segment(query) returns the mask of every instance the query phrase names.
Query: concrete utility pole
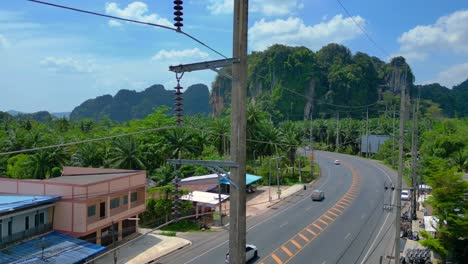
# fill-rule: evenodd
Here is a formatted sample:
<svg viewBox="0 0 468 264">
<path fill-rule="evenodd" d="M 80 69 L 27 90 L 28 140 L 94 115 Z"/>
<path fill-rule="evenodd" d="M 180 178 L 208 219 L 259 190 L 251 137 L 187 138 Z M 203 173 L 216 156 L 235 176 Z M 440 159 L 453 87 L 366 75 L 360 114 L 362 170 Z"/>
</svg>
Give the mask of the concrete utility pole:
<svg viewBox="0 0 468 264">
<path fill-rule="evenodd" d="M 278 199 L 282 198 L 281 197 L 281 193 L 279 181 L 279 159 L 282 157 L 278 157 L 277 159 L 276 157 L 276 169 L 277 185 L 277 191 Z"/>
<path fill-rule="evenodd" d="M 417 145 L 418 137 L 418 123 L 419 101 L 419 97 L 416 104 L 413 108 L 413 113 L 412 136 L 412 167 L 411 171 L 412 175 L 412 185 L 413 189 L 412 196 L 412 205 L 411 210 L 412 208 L 411 215 L 412 219 L 417 219 L 416 217 L 417 203 L 417 196 L 418 183 L 417 176 L 417 163 L 418 149 Z"/>
<path fill-rule="evenodd" d="M 314 153 L 314 145 L 313 128 L 313 109 L 310 115 L 310 120 L 311 124 L 310 129 L 310 142 L 311 154 L 312 158 L 310 159 L 311 161 L 311 175 L 313 178 L 314 174 L 314 158 L 315 160 Z"/>
<path fill-rule="evenodd" d="M 395 159 L 394 155 L 395 149 L 395 119 L 396 111 L 394 106 L 393 113 L 393 117 L 392 124 L 393 128 L 392 137 L 392 166 L 394 169 L 395 165 Z"/>
<path fill-rule="evenodd" d="M 403 148 L 405 116 L 406 98 L 406 85 L 407 71 L 405 70 L 403 74 L 403 84 L 401 90 L 400 113 L 400 120 L 399 143 L 399 161 L 397 182 L 396 191 L 396 198 L 395 233 L 395 250 L 394 255 L 395 259 L 395 263 L 399 263 L 400 257 L 400 240 L 401 202 L 402 177 L 403 171 Z"/>
<path fill-rule="evenodd" d="M 369 158 L 369 120 L 368 109 L 367 107 L 366 114 L 366 157 Z"/>
<path fill-rule="evenodd" d="M 231 179 L 239 187 L 230 191 L 230 217 L 229 242 L 229 263 L 234 264 L 238 264 L 245 263 L 246 231 L 246 179 L 246 125 L 247 89 L 246 85 L 247 73 L 247 42 L 248 20 L 248 0 L 234 0 L 233 21 L 233 58 L 238 58 L 239 62 L 232 65 L 232 81 L 231 122 L 231 159 L 239 165 L 231 170 Z"/>
<path fill-rule="evenodd" d="M 339 140 L 339 112 L 337 112 L 337 127 L 336 142 L 336 152 L 338 152 L 339 148 L 340 141 Z"/>
</svg>

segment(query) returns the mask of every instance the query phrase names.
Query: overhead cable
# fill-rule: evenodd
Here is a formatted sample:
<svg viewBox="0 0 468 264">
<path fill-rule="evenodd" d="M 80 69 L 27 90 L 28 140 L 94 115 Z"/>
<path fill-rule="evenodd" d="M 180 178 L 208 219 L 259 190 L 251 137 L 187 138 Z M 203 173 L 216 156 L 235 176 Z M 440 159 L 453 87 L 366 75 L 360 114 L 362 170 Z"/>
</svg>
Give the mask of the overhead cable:
<svg viewBox="0 0 468 264">
<path fill-rule="evenodd" d="M 56 4 L 48 2 L 36 0 L 26 0 L 28 1 L 36 3 L 50 6 L 69 10 L 88 14 L 98 16 L 110 18 L 123 21 L 140 24 L 152 26 L 161 28 L 173 31 L 179 33 L 188 37 L 222 57 L 227 59 L 227 57 L 213 48 L 209 46 L 205 43 L 193 36 L 183 31 L 176 28 L 171 27 L 160 24 L 153 23 L 140 21 L 116 16 L 108 15 L 101 13 L 85 10 L 67 6 L 61 5 Z"/>
<path fill-rule="evenodd" d="M 339 4 L 356 25 L 365 35 L 374 46 L 381 51 L 384 55 L 389 56 L 391 55 L 387 52 L 387 51 L 377 44 L 377 43 L 367 32 L 354 18 L 352 15 L 342 3 L 340 0 L 336 0 Z"/>
</svg>

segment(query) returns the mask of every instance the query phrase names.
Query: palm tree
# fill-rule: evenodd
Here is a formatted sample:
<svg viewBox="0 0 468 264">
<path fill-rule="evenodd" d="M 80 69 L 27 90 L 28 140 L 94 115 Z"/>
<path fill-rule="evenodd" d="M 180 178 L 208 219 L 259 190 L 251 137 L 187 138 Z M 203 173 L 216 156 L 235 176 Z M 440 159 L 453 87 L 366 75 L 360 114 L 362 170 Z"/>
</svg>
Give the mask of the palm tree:
<svg viewBox="0 0 468 264">
<path fill-rule="evenodd" d="M 198 153 L 202 150 L 202 146 L 198 145 L 195 139 L 193 134 L 187 131 L 189 130 L 177 128 L 179 129 L 174 129 L 168 132 L 165 136 L 166 145 L 165 146 L 166 151 L 164 152 L 169 152 L 169 156 L 172 158 L 178 158 L 184 154 L 193 155 L 193 153 Z"/>
<path fill-rule="evenodd" d="M 31 166 L 32 170 L 32 178 L 39 179 L 44 179 L 49 177 L 49 173 L 51 169 L 50 162 L 50 154 L 47 150 L 42 150 L 31 156 L 28 165 Z"/>
<path fill-rule="evenodd" d="M 210 136 L 211 141 L 214 146 L 216 146 L 217 149 L 220 156 L 224 156 L 227 150 L 227 144 L 229 144 L 229 139 L 230 123 L 228 119 L 224 118 L 215 118 L 211 124 L 211 131 L 213 132 Z"/>
<path fill-rule="evenodd" d="M 87 143 L 82 145 L 81 145 L 72 156 L 71 158 L 72 164 L 76 166 L 87 167 L 101 167 L 103 164 L 104 160 L 102 150 L 95 144 L 91 143 Z"/>
<path fill-rule="evenodd" d="M 109 164 L 113 167 L 125 169 L 143 169 L 144 165 L 140 158 L 141 158 L 141 154 L 138 148 L 137 143 L 132 137 L 124 137 L 114 140 L 109 152 Z"/>
<path fill-rule="evenodd" d="M 279 147 L 278 147 L 281 142 L 281 131 L 275 127 L 271 121 L 263 120 L 258 124 L 256 134 L 256 140 L 263 142 L 261 143 L 251 142 L 247 141 L 248 148 L 253 147 L 255 148 L 257 153 L 261 156 L 269 156 L 278 153 Z M 263 143 L 267 141 L 269 143 Z"/>
</svg>

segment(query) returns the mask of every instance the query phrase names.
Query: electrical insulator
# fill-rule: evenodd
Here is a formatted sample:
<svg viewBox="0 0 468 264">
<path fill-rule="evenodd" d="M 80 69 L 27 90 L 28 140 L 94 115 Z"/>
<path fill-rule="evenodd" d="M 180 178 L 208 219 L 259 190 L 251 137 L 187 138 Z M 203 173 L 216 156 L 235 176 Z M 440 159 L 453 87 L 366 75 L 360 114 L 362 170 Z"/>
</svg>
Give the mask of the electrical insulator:
<svg viewBox="0 0 468 264">
<path fill-rule="evenodd" d="M 174 10 L 175 10 L 173 14 L 175 15 L 174 20 L 175 21 L 174 26 L 178 29 L 176 30 L 180 31 L 183 25 L 182 21 L 183 21 L 182 15 L 183 15 L 182 9 L 183 11 L 182 3 L 183 5 L 183 1 L 179 0 L 176 0 L 172 3 L 174 3 Z"/>
<path fill-rule="evenodd" d="M 183 113 L 182 115 L 183 110 L 182 106 L 183 106 L 182 100 L 183 102 L 182 94 L 183 94 L 180 90 L 184 88 L 180 86 L 179 82 L 178 81 L 176 88 L 175 86 L 176 92 L 174 93 L 176 97 L 175 98 L 176 103 L 174 104 L 176 105 L 175 112 L 176 112 L 175 116 L 177 117 L 176 122 L 180 125 L 183 120 L 182 121 Z"/>
</svg>

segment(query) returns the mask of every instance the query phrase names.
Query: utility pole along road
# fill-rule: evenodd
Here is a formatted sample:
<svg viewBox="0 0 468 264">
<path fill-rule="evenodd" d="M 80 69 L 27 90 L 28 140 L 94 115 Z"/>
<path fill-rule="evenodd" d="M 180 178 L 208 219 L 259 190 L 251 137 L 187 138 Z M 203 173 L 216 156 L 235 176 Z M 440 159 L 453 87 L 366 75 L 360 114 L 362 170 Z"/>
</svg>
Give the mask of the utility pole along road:
<svg viewBox="0 0 468 264">
<path fill-rule="evenodd" d="M 394 230 L 392 226 L 394 215 L 393 211 L 383 211 L 384 193 L 387 204 L 393 197 L 392 191 L 384 191 L 384 182 L 395 181 L 394 175 L 388 168 L 375 162 L 347 155 L 316 151 L 319 156 L 318 163 L 322 171 L 322 178 L 312 187 L 325 191 L 325 200 L 313 203 L 310 197 L 311 189 L 299 192 L 294 196 L 271 207 L 266 213 L 250 218 L 247 224 L 247 243 L 257 246 L 260 257 L 250 263 L 274 263 L 278 264 L 287 263 L 316 263 L 320 264 L 333 263 L 379 263 L 380 256 L 384 256 L 384 263 L 388 263 L 387 255 L 392 255 L 392 250 Z M 187 238 L 193 241 L 192 245 L 156 261 L 160 263 L 224 263 L 225 255 L 228 249 L 228 231 L 222 231 L 199 234 L 189 234 Z M 336 165 L 332 162 L 336 159 L 340 159 L 342 165 Z"/>
</svg>

